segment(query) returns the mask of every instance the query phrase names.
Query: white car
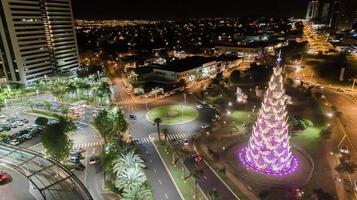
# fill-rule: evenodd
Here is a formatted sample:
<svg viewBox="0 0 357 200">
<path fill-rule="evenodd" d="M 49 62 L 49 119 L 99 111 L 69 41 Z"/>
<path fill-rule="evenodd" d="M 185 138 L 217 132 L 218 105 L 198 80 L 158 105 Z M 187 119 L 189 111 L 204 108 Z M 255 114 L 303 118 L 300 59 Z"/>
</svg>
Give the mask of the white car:
<svg viewBox="0 0 357 200">
<path fill-rule="evenodd" d="M 13 140 L 11 140 L 10 144 L 13 145 L 17 146 L 18 145 L 21 143 L 15 139 Z"/>
<path fill-rule="evenodd" d="M 200 104 L 196 106 L 198 109 L 202 109 L 204 107 Z"/>
<path fill-rule="evenodd" d="M 211 125 L 207 124 L 202 124 L 201 127 L 202 129 L 207 128 Z"/>
</svg>

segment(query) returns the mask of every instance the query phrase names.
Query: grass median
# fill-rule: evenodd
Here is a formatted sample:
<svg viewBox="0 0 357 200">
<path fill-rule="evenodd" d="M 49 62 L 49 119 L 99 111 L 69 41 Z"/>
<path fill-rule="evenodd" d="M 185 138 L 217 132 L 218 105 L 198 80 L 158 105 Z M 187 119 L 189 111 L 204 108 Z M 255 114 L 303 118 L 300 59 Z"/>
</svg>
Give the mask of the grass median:
<svg viewBox="0 0 357 200">
<path fill-rule="evenodd" d="M 174 180 L 182 194 L 185 200 L 186 199 L 193 199 L 193 197 L 195 193 L 195 183 L 193 177 L 187 178 L 186 180 L 181 177 L 186 177 L 190 174 L 189 173 L 185 167 L 182 164 L 182 162 L 176 162 L 176 165 L 172 164 L 172 154 L 169 150 L 169 154 L 166 150 L 166 145 L 164 144 L 159 144 L 157 141 L 155 144 L 168 168 Z M 200 189 L 199 188 L 196 199 L 201 200 L 205 200 L 205 199 L 204 195 Z M 185 175 L 182 169 L 184 167 L 185 173 Z"/>
</svg>

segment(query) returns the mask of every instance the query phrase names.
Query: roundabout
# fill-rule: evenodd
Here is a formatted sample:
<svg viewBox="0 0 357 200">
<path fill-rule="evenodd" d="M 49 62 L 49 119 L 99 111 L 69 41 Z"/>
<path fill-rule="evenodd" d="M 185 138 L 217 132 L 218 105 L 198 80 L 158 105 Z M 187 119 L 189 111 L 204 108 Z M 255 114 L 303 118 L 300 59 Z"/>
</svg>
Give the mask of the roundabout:
<svg viewBox="0 0 357 200">
<path fill-rule="evenodd" d="M 161 124 L 168 125 L 175 125 L 184 124 L 190 122 L 194 120 L 199 116 L 199 112 L 194 108 L 189 106 L 181 105 L 167 105 L 163 106 L 159 106 L 154 108 L 150 110 L 146 113 L 146 119 L 153 124 L 156 118 L 160 118 L 161 120 Z"/>
</svg>

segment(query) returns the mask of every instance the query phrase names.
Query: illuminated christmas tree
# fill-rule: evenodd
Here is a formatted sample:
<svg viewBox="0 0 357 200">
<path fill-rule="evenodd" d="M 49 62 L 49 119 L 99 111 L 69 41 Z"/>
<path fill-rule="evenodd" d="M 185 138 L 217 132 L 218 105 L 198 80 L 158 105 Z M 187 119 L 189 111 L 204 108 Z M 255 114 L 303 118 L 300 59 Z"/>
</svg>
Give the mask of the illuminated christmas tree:
<svg viewBox="0 0 357 200">
<path fill-rule="evenodd" d="M 245 165 L 259 172 L 275 175 L 279 175 L 286 174 L 292 171 L 296 168 L 297 162 L 291 153 L 290 138 L 288 132 L 286 105 L 286 98 L 285 91 L 283 87 L 282 68 L 280 65 L 281 59 L 280 52 L 277 61 L 277 65 L 273 70 L 273 74 L 270 80 L 268 89 L 265 94 L 261 109 L 258 114 L 258 118 L 254 127 L 251 138 L 249 140 L 248 146 L 240 154 L 240 158 Z"/>
</svg>

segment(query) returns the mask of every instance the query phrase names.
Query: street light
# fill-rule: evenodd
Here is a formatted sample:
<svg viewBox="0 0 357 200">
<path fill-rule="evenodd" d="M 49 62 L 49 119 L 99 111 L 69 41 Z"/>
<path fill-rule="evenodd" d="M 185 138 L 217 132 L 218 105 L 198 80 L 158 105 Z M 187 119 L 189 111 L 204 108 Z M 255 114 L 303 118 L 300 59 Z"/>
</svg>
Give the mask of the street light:
<svg viewBox="0 0 357 200">
<path fill-rule="evenodd" d="M 333 117 L 333 113 L 329 112 L 330 113 L 326 113 L 327 117 L 332 118 Z"/>
<path fill-rule="evenodd" d="M 184 100 L 185 106 L 186 104 L 186 94 L 184 93 L 183 92 Z"/>
</svg>

